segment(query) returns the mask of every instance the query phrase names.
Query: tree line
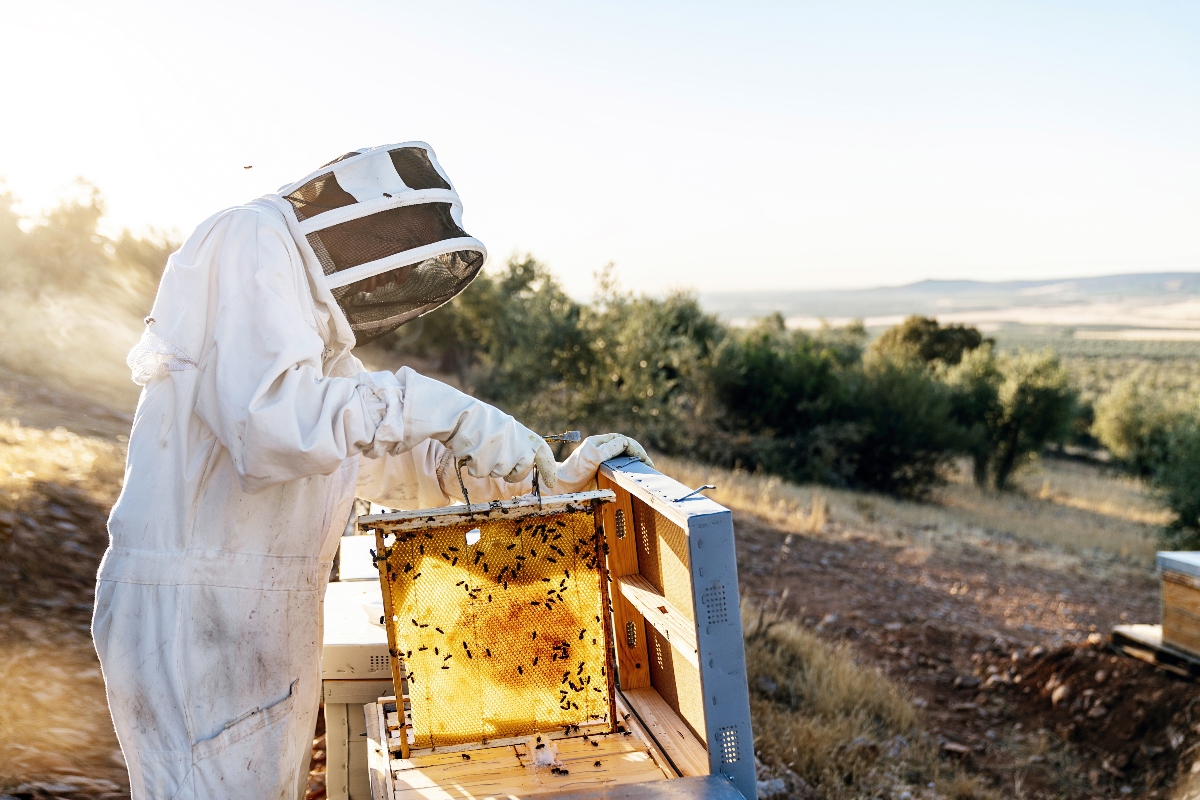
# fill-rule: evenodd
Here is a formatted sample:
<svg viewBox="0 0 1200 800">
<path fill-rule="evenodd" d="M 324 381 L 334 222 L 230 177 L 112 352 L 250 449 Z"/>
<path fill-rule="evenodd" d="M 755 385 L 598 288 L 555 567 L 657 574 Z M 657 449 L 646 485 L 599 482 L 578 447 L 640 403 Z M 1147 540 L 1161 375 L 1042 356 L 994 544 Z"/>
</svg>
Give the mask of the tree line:
<svg viewBox="0 0 1200 800">
<path fill-rule="evenodd" d="M 458 299 L 370 346 L 425 359 L 437 372 L 453 374 L 465 388 L 545 430 L 624 431 L 662 452 L 692 457 L 715 465 L 769 472 L 789 479 L 917 497 L 928 494 L 957 459 L 969 458 L 977 484 L 1008 489 L 1015 470 L 1042 451 L 1074 440 L 1103 445 L 1125 468 L 1153 483 L 1175 514 L 1174 537 L 1181 546 L 1200 545 L 1200 419 L 1195 398 L 1153 393 L 1129 379 L 1091 405 L 1083 403 L 1065 368 L 1051 351 L 1003 353 L 975 328 L 914 316 L 870 342 L 862 324 L 791 331 L 777 314 L 740 328 L 724 324 L 685 292 L 651 299 L 620 290 L 610 271 L 601 274 L 595 299 L 584 304 L 569 297 L 544 265 L 525 255 L 479 277 Z M 78 193 L 34 222 L 17 213 L 13 196 L 0 187 L 0 289 L 5 301 L 3 362 L 21 370 L 30 360 L 17 350 L 41 349 L 40 372 L 58 333 L 70 338 L 79 313 L 129 315 L 130 346 L 174 241 L 162 234 L 102 236 L 97 227 L 105 209 L 98 191 L 83 183 Z M 64 306 L 61 298 L 74 295 L 88 302 Z"/>
<path fill-rule="evenodd" d="M 862 324 L 790 331 L 778 314 L 733 328 L 702 309 L 694 296 L 678 292 L 658 300 L 621 291 L 609 271 L 600 275 L 595 299 L 584 304 L 569 297 L 544 265 L 528 256 L 512 258 L 501 270 L 481 275 L 458 300 L 403 328 L 375 346 L 426 359 L 437 371 L 453 374 L 469 390 L 548 432 L 571 428 L 628 432 L 654 449 L 728 467 L 765 471 L 790 479 L 920 498 L 941 482 L 954 461 L 968 458 L 977 484 L 1001 491 L 1010 488 L 1015 470 L 1043 451 L 1081 439 L 1106 446 L 1121 463 L 1154 483 L 1177 515 L 1174 531 L 1194 537 L 1200 527 L 1200 420 L 1193 409 L 1138 397 L 1136 385 L 1120 385 L 1093 408 L 1082 402 L 1067 370 L 1052 351 L 1004 353 L 976 328 L 912 316 L 871 342 Z"/>
</svg>

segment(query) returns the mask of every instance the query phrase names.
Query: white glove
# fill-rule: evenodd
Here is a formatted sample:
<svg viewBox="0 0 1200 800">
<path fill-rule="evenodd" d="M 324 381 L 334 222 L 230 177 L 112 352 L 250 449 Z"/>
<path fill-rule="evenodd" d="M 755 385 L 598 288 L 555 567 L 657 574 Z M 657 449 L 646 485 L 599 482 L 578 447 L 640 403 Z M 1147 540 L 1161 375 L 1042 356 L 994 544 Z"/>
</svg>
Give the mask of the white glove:
<svg viewBox="0 0 1200 800">
<path fill-rule="evenodd" d="M 615 433 L 589 436 L 563 463 L 557 465 L 557 491 L 562 494 L 587 490 L 594 481 L 600 465 L 605 461 L 624 454 L 635 458 L 652 467 L 653 463 L 642 446 L 630 437 Z"/>
<path fill-rule="evenodd" d="M 454 457 L 455 470 L 463 464 L 474 478 L 500 478 L 509 483 L 521 482 L 537 467 L 543 484 L 552 490 L 555 486 L 557 475 L 553 452 L 543 438 L 519 423 L 510 415 L 438 381 L 424 377 L 405 368 L 405 429 L 413 439 L 433 438 L 444 443 Z"/>
</svg>

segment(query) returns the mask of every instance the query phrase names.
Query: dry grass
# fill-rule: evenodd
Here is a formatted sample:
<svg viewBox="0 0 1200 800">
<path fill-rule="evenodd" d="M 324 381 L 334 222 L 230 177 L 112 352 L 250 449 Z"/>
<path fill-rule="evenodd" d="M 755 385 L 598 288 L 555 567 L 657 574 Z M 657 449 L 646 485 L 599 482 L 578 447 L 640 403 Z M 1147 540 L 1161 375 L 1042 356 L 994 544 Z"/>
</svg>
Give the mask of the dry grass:
<svg viewBox="0 0 1200 800">
<path fill-rule="evenodd" d="M 0 789 L 38 793 L 30 784 L 56 787 L 55 797 L 121 797 L 126 778 L 107 710 L 101 673 L 88 630 L 96 564 L 106 542 L 104 515 L 122 485 L 124 449 L 104 439 L 82 436 L 59 428 L 47 430 L 22 426 L 15 421 L 0 422 L 0 685 L 4 690 L 0 709 Z"/>
<path fill-rule="evenodd" d="M 0 683 L 4 688 L 4 702 L 0 704 L 0 788 L 15 789 L 24 783 L 46 783 L 73 787 L 88 797 L 121 796 L 118 789 L 125 783 L 124 766 L 108 715 L 100 668 L 88 635 L 67 625 L 38 620 L 7 620 L 0 631 Z"/>
<path fill-rule="evenodd" d="M 656 465 L 687 485 L 714 483 L 719 487 L 708 496 L 735 510 L 754 514 L 785 530 L 808 532 L 814 502 L 819 496 L 827 509 L 827 532 L 847 531 L 893 543 L 901 538 L 919 547 L 950 550 L 973 546 L 997 552 L 1015 561 L 1059 569 L 1085 566 L 1107 570 L 1124 565 L 1142 569 L 1152 566 L 1161 523 L 1167 514 L 1144 485 L 1096 467 L 1044 460 L 1018 477 L 1018 491 L 1001 493 L 978 489 L 962 471 L 951 476 L 951 482 L 935 491 L 929 502 L 907 501 L 881 495 L 786 482 L 776 477 L 720 469 L 656 454 Z"/>
<path fill-rule="evenodd" d="M 921 720 L 905 691 L 876 670 L 858 664 L 849 646 L 827 644 L 799 626 L 765 610 L 747 605 L 742 609 L 756 751 L 767 774 L 783 778 L 793 796 L 823 798 L 894 796 L 907 790 L 915 796 L 988 797 L 987 791 L 976 781 L 943 764 L 928 737 L 921 732 Z M 935 787 L 925 795 L 931 781 Z"/>
<path fill-rule="evenodd" d="M 47 430 L 22 426 L 18 420 L 0 421 L 0 507 L 17 508 L 21 502 L 39 482 L 74 485 L 98 502 L 111 504 L 119 492 L 124 470 L 124 451 L 116 445 L 98 437 L 82 436 L 62 428 Z"/>
<path fill-rule="evenodd" d="M 1025 494 L 1078 509 L 1146 525 L 1162 527 L 1171 521 L 1170 513 L 1142 480 L 1115 470 L 1082 463 L 1066 461 L 1041 461 L 1017 475 L 1017 485 Z"/>
</svg>

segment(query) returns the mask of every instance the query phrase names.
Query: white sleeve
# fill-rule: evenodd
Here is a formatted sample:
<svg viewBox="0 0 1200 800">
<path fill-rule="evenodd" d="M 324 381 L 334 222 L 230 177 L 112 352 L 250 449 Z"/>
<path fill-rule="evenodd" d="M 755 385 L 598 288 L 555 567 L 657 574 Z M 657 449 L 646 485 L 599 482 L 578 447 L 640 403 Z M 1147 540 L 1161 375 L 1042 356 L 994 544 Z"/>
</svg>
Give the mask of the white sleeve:
<svg viewBox="0 0 1200 800">
<path fill-rule="evenodd" d="M 438 477 L 438 464 L 446 449 L 440 442 L 428 439 L 406 452 L 377 458 L 360 458 L 356 496 L 390 508 L 408 510 L 442 507 L 452 502 L 441 487 Z"/>
<path fill-rule="evenodd" d="M 373 449 L 403 450 L 416 442 L 406 441 L 403 419 L 404 378 L 387 373 L 360 373 L 352 377 L 325 377 L 322 372 L 323 341 L 307 320 L 309 299 L 301 265 L 293 263 L 285 232 L 263 222 L 258 212 L 246 210 L 227 215 L 209 235 L 219 238 L 212 267 L 214 313 L 209 316 L 208 342 L 198 367 L 202 370 L 196 406 L 197 414 L 230 453 L 244 491 L 255 492 L 286 481 L 335 471 L 345 459 Z"/>
</svg>

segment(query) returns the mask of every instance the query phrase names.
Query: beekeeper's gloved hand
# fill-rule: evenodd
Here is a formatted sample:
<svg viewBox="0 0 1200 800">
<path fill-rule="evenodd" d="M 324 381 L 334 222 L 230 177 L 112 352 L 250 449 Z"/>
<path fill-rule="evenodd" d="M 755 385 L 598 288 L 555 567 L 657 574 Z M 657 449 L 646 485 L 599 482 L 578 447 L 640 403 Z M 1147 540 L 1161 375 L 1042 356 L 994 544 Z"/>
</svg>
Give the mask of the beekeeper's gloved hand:
<svg viewBox="0 0 1200 800">
<path fill-rule="evenodd" d="M 557 481 L 557 467 L 552 449 L 544 439 L 508 415 L 483 402 L 472 409 L 457 433 L 446 444 L 454 454 L 456 466 L 464 468 L 476 478 L 500 478 L 509 483 L 517 483 L 528 479 L 533 468 L 537 468 L 541 485 L 548 489 L 555 489 Z"/>
<path fill-rule="evenodd" d="M 643 447 L 632 438 L 616 433 L 611 433 L 588 437 L 565 461 L 557 466 L 557 493 L 570 493 L 591 489 L 601 463 L 624 454 L 640 460 L 650 466 L 654 466 Z"/>
<path fill-rule="evenodd" d="M 495 478 L 514 484 L 529 478 L 534 465 L 538 468 L 541 485 L 549 489 L 555 488 L 557 473 L 553 452 L 544 439 L 502 411 L 438 381 L 404 368 L 405 406 L 405 434 L 413 440 L 432 438 L 442 442 L 453 456 L 454 469 L 465 468 L 470 475 L 480 479 Z M 452 478 L 451 485 L 458 482 Z"/>
</svg>

